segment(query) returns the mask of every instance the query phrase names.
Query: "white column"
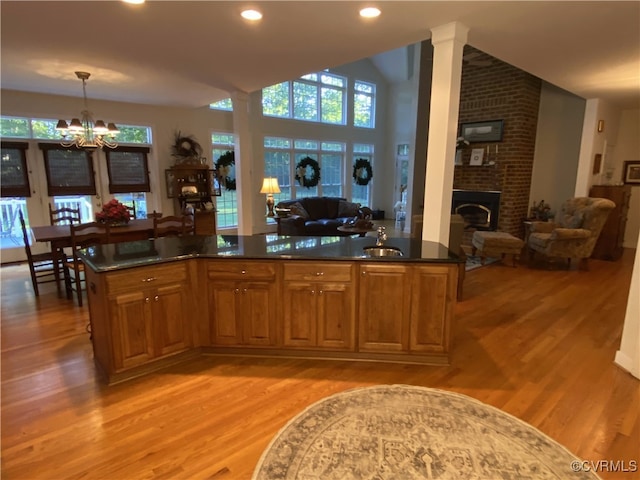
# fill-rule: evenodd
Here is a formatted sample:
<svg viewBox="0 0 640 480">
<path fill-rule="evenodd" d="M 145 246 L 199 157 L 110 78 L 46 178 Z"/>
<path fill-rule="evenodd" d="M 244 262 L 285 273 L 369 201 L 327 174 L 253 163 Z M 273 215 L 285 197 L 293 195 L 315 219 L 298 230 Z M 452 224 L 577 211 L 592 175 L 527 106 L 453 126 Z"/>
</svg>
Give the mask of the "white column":
<svg viewBox="0 0 640 480">
<path fill-rule="evenodd" d="M 627 306 L 621 341 L 620 348 L 616 353 L 614 362 L 621 367 L 626 370 L 636 378 L 640 379 L 640 236 L 637 245 Z"/>
<path fill-rule="evenodd" d="M 253 228 L 253 198 L 254 194 L 252 172 L 252 159 L 253 155 L 250 129 L 249 96 L 246 92 L 237 91 L 232 93 L 231 97 L 233 105 L 233 123 L 235 139 L 234 156 L 235 154 L 236 188 L 238 219 L 238 235 L 251 235 Z"/>
<path fill-rule="evenodd" d="M 448 245 L 456 142 L 457 135 L 463 48 L 467 41 L 468 27 L 456 22 L 432 28 L 433 60 L 432 85 L 429 124 L 424 202 L 423 239 Z"/>
</svg>

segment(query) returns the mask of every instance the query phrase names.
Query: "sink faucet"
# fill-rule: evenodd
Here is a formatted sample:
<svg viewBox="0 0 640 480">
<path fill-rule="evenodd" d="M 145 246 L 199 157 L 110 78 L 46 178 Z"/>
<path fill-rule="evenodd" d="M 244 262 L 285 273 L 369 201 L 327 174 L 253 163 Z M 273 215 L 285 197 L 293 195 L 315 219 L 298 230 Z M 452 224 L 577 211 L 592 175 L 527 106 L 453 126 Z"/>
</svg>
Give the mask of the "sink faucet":
<svg viewBox="0 0 640 480">
<path fill-rule="evenodd" d="M 387 240 L 386 228 L 384 226 L 380 226 L 377 230 L 377 235 L 376 246 L 382 246 L 383 242 Z"/>
</svg>

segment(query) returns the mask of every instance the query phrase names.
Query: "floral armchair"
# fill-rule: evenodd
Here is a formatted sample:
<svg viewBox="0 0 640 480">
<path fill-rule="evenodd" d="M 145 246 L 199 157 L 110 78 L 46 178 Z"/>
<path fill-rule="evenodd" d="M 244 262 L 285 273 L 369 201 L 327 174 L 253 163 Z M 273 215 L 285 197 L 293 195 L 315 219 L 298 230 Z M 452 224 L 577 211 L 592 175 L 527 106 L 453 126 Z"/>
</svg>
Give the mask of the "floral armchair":
<svg viewBox="0 0 640 480">
<path fill-rule="evenodd" d="M 608 199 L 585 197 L 577 197 L 566 200 L 556 215 L 554 222 L 532 222 L 527 243 L 532 261 L 536 251 L 548 257 L 563 257 L 568 259 L 569 265 L 572 258 L 578 258 L 582 260 L 582 267 L 587 270 L 587 260 L 591 255 L 595 245 L 610 212 L 615 207 L 615 203 Z"/>
</svg>

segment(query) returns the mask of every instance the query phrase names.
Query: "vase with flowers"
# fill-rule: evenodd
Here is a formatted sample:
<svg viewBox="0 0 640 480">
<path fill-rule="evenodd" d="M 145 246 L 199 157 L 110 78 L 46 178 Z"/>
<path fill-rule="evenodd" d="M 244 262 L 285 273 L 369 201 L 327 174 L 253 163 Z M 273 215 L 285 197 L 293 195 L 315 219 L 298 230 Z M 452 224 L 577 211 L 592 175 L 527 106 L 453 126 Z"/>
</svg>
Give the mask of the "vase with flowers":
<svg viewBox="0 0 640 480">
<path fill-rule="evenodd" d="M 114 226 L 126 225 L 131 219 L 130 213 L 126 206 L 116 199 L 113 199 L 102 206 L 102 210 L 96 214 L 96 221 Z"/>
</svg>

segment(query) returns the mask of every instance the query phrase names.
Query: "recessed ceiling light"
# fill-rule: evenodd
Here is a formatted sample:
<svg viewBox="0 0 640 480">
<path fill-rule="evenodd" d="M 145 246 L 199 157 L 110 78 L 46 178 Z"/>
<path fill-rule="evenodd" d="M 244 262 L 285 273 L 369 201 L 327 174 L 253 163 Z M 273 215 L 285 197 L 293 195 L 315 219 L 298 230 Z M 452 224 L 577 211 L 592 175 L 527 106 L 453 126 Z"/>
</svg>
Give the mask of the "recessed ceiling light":
<svg viewBox="0 0 640 480">
<path fill-rule="evenodd" d="M 255 10 L 249 9 L 241 12 L 241 16 L 244 18 L 248 20 L 255 21 L 262 19 L 262 15 L 259 11 Z"/>
<path fill-rule="evenodd" d="M 141 4 L 145 3 L 145 0 L 121 0 L 125 3 L 134 4 Z"/>
<path fill-rule="evenodd" d="M 364 17 L 365 18 L 373 18 L 378 16 L 382 13 L 381 12 L 378 8 L 374 7 L 368 7 L 360 10 L 360 16 Z"/>
</svg>

